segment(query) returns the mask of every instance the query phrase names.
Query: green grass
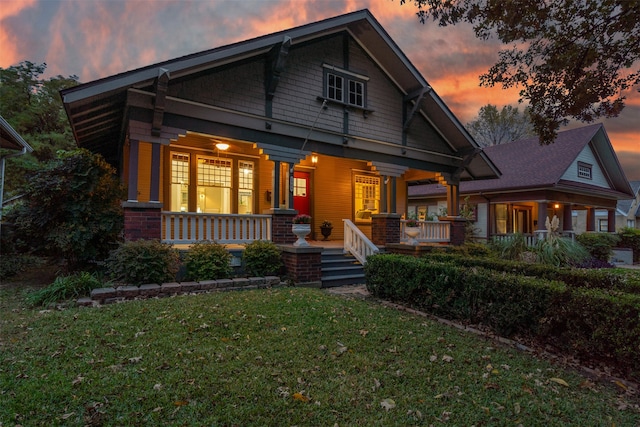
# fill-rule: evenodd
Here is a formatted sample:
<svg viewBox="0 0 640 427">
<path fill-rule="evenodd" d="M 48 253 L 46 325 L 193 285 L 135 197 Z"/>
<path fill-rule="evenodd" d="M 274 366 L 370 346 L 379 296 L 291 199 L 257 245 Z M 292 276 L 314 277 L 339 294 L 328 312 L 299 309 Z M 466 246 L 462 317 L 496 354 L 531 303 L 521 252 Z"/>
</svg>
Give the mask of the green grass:
<svg viewBox="0 0 640 427">
<path fill-rule="evenodd" d="M 14 290 L 0 290 L 2 317 L 0 325 L 0 425 L 121 426 L 125 425 L 294 426 L 448 425 L 453 426 L 638 426 L 640 419 L 637 397 L 612 384 L 592 381 L 576 373 L 456 329 L 370 301 L 354 300 L 303 287 L 221 293 L 124 303 L 99 308 L 69 309 L 63 311 L 33 310 L 20 303 L 22 296 Z"/>
</svg>

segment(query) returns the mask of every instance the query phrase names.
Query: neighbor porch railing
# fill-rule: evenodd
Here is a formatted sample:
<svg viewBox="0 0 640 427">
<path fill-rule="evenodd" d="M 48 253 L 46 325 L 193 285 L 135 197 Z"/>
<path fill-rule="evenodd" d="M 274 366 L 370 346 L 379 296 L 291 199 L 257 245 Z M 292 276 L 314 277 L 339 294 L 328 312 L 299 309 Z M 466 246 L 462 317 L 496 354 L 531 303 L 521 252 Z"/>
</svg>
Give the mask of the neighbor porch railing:
<svg viewBox="0 0 640 427">
<path fill-rule="evenodd" d="M 345 252 L 350 252 L 361 264 L 365 265 L 367 256 L 378 253 L 379 250 L 376 245 L 372 243 L 362 231 L 349 219 L 343 219 L 344 227 L 344 242 L 343 247 Z"/>
<path fill-rule="evenodd" d="M 188 212 L 162 212 L 162 241 L 167 243 L 180 244 L 189 244 L 204 240 L 214 241 L 218 243 L 249 243 L 256 240 L 271 240 L 271 215 L 247 215 L 225 214 L 207 214 Z"/>
<path fill-rule="evenodd" d="M 416 239 L 418 242 L 431 243 L 446 243 L 450 242 L 450 223 L 447 221 L 418 221 L 418 227 L 420 228 L 420 232 Z M 405 229 L 407 220 L 401 220 L 401 240 L 404 241 L 408 240 L 405 233 Z"/>
</svg>

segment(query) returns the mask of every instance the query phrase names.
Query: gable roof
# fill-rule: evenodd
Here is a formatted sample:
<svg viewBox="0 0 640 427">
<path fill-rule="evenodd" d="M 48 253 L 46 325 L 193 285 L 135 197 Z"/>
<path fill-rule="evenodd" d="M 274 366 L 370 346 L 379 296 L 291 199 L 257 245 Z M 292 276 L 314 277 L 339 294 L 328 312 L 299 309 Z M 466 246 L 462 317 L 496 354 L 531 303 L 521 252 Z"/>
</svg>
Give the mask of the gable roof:
<svg viewBox="0 0 640 427">
<path fill-rule="evenodd" d="M 591 195 L 600 195 L 610 198 L 623 199 L 632 197 L 633 193 L 602 124 L 596 124 L 559 132 L 554 143 L 547 145 L 540 145 L 537 137 L 523 139 L 509 143 L 487 147 L 483 150 L 503 174 L 499 179 L 493 179 L 462 182 L 460 186 L 460 193 L 491 193 L 511 191 L 527 191 L 548 188 L 577 191 Z M 603 171 L 609 184 L 609 189 L 562 179 L 565 172 L 572 165 L 576 158 L 587 146 L 591 148 Z M 413 186 L 409 188 L 409 197 L 429 196 L 444 193 L 444 187 L 436 184 Z"/>
<path fill-rule="evenodd" d="M 480 148 L 463 126 L 368 10 L 364 9 L 313 23 L 166 61 L 66 89 L 60 91 L 73 133 L 78 145 L 103 154 L 106 158 L 117 159 L 117 144 L 122 142 L 124 125 L 126 117 L 127 90 L 131 88 L 141 89 L 150 87 L 161 71 L 167 70 L 171 79 L 180 79 L 235 62 L 267 55 L 272 48 L 288 37 L 293 46 L 331 35 L 346 32 L 365 50 L 403 94 L 424 93 L 419 104 L 419 109 L 434 125 L 453 150 L 464 153 Z M 466 178 L 496 177 L 500 172 L 481 151 L 466 168 Z"/>
<path fill-rule="evenodd" d="M 24 153 L 33 151 L 32 147 L 18 134 L 2 116 L 0 116 L 0 148 L 4 149 L 17 150 L 22 150 Z"/>
<path fill-rule="evenodd" d="M 631 187 L 634 197 L 634 199 L 629 199 L 619 200 L 617 203 L 617 208 L 623 215 L 627 215 L 631 214 L 630 210 L 632 206 L 634 201 L 637 197 L 640 190 L 640 181 L 630 181 L 629 183 Z M 637 216 L 640 212 L 640 204 L 637 211 L 634 216 Z"/>
</svg>

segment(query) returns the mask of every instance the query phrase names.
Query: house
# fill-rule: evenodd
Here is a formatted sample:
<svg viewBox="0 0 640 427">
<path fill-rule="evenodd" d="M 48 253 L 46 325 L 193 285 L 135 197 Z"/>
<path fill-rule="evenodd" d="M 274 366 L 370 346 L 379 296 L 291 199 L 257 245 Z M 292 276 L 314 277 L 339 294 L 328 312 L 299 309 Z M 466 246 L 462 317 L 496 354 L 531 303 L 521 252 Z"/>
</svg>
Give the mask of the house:
<svg viewBox="0 0 640 427">
<path fill-rule="evenodd" d="M 629 181 L 634 195 L 634 199 L 629 199 L 619 200 L 615 212 L 615 231 L 625 227 L 634 228 L 640 228 L 640 181 Z M 608 231 L 608 217 L 606 211 L 598 210 L 596 213 L 596 231 Z"/>
<path fill-rule="evenodd" d="M 32 147 L 20 136 L 2 116 L 0 116 L 0 224 L 2 217 L 2 208 L 4 205 L 4 182 L 6 163 L 6 159 L 12 157 L 23 155 L 33 151 Z"/>
<path fill-rule="evenodd" d="M 322 221 L 334 222 L 332 240 L 343 240 L 347 251 L 362 254 L 362 248 L 400 241 L 401 214 L 407 209 L 407 183 L 421 179 L 438 179 L 445 184 L 452 220 L 458 205 L 458 188 L 462 180 L 494 178 L 500 173 L 450 110 L 367 9 L 133 70 L 60 91 L 77 144 L 103 155 L 117 169 L 129 193 L 124 205 L 126 239 L 155 238 L 182 245 L 209 238 L 222 243 L 242 243 L 257 239 L 268 239 L 287 246 L 296 240 L 290 226 L 296 213 L 312 216 L 311 239 L 317 239 Z M 448 241 L 460 235 L 458 224 L 454 220 Z"/>
<path fill-rule="evenodd" d="M 619 201 L 632 198 L 634 193 L 622 170 L 603 125 L 596 124 L 559 132 L 554 144 L 540 145 L 537 137 L 524 139 L 506 144 L 487 147 L 483 151 L 499 169 L 502 174 L 499 179 L 492 179 L 462 182 L 459 188 L 460 194 L 473 208 L 477 238 L 484 239 L 518 232 L 529 236 L 544 234 L 546 219 L 557 215 L 560 222 L 559 230 L 565 234 L 581 233 L 587 231 L 599 231 L 596 225 L 596 211 L 601 210 L 606 211 L 606 231 L 614 233 L 616 208 Z M 437 212 L 444 207 L 445 188 L 436 184 L 423 184 L 409 187 L 409 210 L 424 216 Z"/>
</svg>

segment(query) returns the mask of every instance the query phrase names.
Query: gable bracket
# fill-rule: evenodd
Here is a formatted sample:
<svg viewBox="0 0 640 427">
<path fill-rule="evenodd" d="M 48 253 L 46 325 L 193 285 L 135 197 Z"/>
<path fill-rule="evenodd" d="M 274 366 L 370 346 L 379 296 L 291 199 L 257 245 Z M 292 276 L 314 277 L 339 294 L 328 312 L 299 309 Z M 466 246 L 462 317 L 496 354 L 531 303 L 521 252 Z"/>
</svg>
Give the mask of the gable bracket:
<svg viewBox="0 0 640 427">
<path fill-rule="evenodd" d="M 275 94 L 276 89 L 280 79 L 280 76 L 285 67 L 289 49 L 292 43 L 292 39 L 285 35 L 283 42 L 275 45 L 271 50 L 269 54 L 269 58 L 267 61 L 267 66 L 265 84 L 266 94 L 267 100 L 272 100 Z"/>
<path fill-rule="evenodd" d="M 156 137 L 160 136 L 162 127 L 163 119 L 166 103 L 166 96 L 170 74 L 169 70 L 163 68 L 159 68 L 157 77 L 154 82 L 154 88 L 155 96 L 151 134 Z"/>
<path fill-rule="evenodd" d="M 414 99 L 414 102 L 410 112 L 406 115 L 405 120 L 403 126 L 403 132 L 407 130 L 418 111 L 420 107 L 420 104 L 425 95 L 433 89 L 429 86 L 426 86 L 406 95 L 403 100 L 406 104 Z"/>
</svg>

